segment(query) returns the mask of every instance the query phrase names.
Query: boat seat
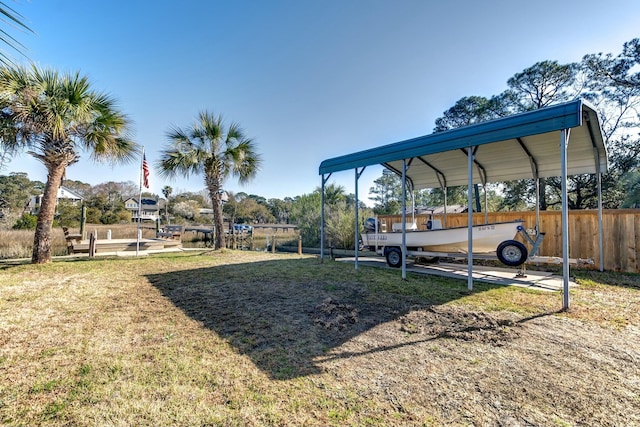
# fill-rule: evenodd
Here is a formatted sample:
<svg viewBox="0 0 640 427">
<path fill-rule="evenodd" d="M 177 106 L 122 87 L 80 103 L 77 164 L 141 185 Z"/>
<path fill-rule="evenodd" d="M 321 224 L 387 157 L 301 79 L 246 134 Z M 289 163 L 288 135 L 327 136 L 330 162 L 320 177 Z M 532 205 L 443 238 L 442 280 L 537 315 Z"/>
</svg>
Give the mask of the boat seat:
<svg viewBox="0 0 640 427">
<path fill-rule="evenodd" d="M 416 223 L 415 222 L 413 223 L 406 223 L 406 230 L 409 231 L 417 231 L 418 227 Z M 392 231 L 395 232 L 401 232 L 402 230 L 402 223 L 393 223 L 392 226 Z"/>
<path fill-rule="evenodd" d="M 427 230 L 433 230 L 442 229 L 442 221 L 439 219 L 432 219 L 434 220 L 429 220 L 425 223 Z"/>
</svg>

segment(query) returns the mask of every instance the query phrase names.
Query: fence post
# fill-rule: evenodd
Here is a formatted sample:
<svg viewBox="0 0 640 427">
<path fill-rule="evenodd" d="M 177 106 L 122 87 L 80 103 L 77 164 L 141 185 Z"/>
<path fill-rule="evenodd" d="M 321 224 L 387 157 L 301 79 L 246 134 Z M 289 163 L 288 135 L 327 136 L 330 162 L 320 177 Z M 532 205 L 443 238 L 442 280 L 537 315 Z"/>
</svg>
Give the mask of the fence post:
<svg viewBox="0 0 640 427">
<path fill-rule="evenodd" d="M 94 257 L 95 255 L 96 239 L 96 235 L 95 233 L 91 233 L 90 235 L 89 242 L 89 257 Z"/>
<path fill-rule="evenodd" d="M 302 255 L 302 238 L 300 234 L 298 236 L 298 255 Z"/>
</svg>

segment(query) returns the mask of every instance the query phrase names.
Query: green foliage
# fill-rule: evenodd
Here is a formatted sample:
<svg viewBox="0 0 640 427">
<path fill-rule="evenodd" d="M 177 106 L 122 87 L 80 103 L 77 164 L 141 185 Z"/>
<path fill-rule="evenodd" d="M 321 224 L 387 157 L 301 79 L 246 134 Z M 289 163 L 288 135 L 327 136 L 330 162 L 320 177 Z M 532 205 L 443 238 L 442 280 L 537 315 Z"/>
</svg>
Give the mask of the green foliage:
<svg viewBox="0 0 640 427">
<path fill-rule="evenodd" d="M 556 103 L 572 100 L 578 92 L 577 81 L 579 65 L 575 63 L 565 64 L 560 64 L 556 61 L 546 60 L 535 64 L 510 78 L 507 83 L 510 89 L 507 95 L 512 95 L 510 99 L 514 101 L 514 110 L 519 111 L 527 111 L 541 108 Z M 508 98 L 504 94 L 503 99 Z"/>
<path fill-rule="evenodd" d="M 453 107 L 444 112 L 442 117 L 436 119 L 435 124 L 434 132 L 440 132 L 505 116 L 510 113 L 509 108 L 504 96 L 495 96 L 490 99 L 478 96 L 473 96 L 462 98 L 455 103 Z"/>
<path fill-rule="evenodd" d="M 377 215 L 392 214 L 396 214 L 400 212 L 401 208 L 401 202 L 402 194 L 400 177 L 393 173 L 385 170 L 382 175 L 382 176 L 374 180 L 374 187 L 369 188 L 369 193 L 373 195 L 369 199 L 375 202 L 374 211 Z"/>
<path fill-rule="evenodd" d="M 17 28 L 23 31 L 34 32 L 25 24 L 26 18 L 10 7 L 3 1 L 0 1 L 0 15 L 5 27 Z M 26 49 L 24 45 L 19 42 L 4 29 L 0 33 L 0 42 L 10 48 L 10 50 L 18 53 L 23 56 Z M 4 49 L 0 49 L 0 64 L 9 65 L 14 63 L 12 56 Z"/>
<path fill-rule="evenodd" d="M 119 217 L 117 214 L 112 211 L 108 211 L 104 213 L 103 213 L 100 218 L 100 223 L 105 224 L 115 224 L 119 223 Z"/>
<path fill-rule="evenodd" d="M 291 208 L 291 222 L 298 225 L 298 229 L 302 238 L 302 242 L 304 246 L 317 246 L 320 241 L 321 198 L 321 195 L 318 191 L 310 194 L 306 194 L 295 198 Z"/>
<path fill-rule="evenodd" d="M 102 211 L 100 209 L 93 207 L 88 207 L 87 210 L 87 215 L 86 222 L 92 224 L 98 224 L 100 223 L 100 219 L 102 215 Z"/>
<path fill-rule="evenodd" d="M 328 186 L 324 189 L 329 188 L 331 197 L 325 197 L 325 243 L 327 247 L 331 246 L 342 249 L 353 249 L 355 240 L 355 212 L 350 196 L 344 195 L 344 189 L 339 186 Z M 321 230 L 321 209 L 322 195 L 319 188 L 312 193 L 296 197 L 291 203 L 290 220 L 297 225 L 304 246 L 319 246 Z M 360 211 L 363 217 L 370 216 L 372 212 L 362 207 Z"/>
<path fill-rule="evenodd" d="M 236 206 L 235 223 L 270 223 L 275 221 L 275 219 L 266 205 L 267 204 L 260 203 L 254 198 L 247 197 L 240 201 Z"/>
<path fill-rule="evenodd" d="M 461 98 L 436 121 L 435 133 L 520 112 L 527 111 L 570 100 L 580 96 L 589 100 L 598 111 L 609 155 L 610 169 L 603 176 L 602 182 L 604 207 L 615 208 L 622 206 L 630 189 L 623 176 L 640 164 L 640 142 L 638 138 L 640 123 L 637 112 L 640 108 L 640 73 L 636 68 L 640 63 L 640 39 L 635 39 L 624 44 L 622 52 L 616 56 L 609 54 L 587 54 L 580 63 L 560 64 L 556 61 L 541 61 L 516 74 L 507 81 L 508 89 L 501 94 L 488 98 L 474 96 Z M 535 207 L 536 187 L 533 179 L 506 182 L 502 184 L 503 200 L 498 204 L 500 209 L 517 210 Z M 597 179 L 595 175 L 579 175 L 568 178 L 569 204 L 570 209 L 597 208 Z M 540 179 L 540 209 L 553 208 L 560 204 L 561 179 L 553 177 Z"/>
<path fill-rule="evenodd" d="M 276 223 L 289 223 L 290 213 L 291 209 L 292 201 L 291 199 L 287 200 L 274 199 L 267 200 L 267 205 L 269 209 L 271 214 L 274 218 Z"/>
<path fill-rule="evenodd" d="M 132 218 L 131 212 L 125 209 L 117 211 L 116 216 L 117 214 L 118 223 L 127 223 L 131 222 Z"/>
<path fill-rule="evenodd" d="M 80 225 L 81 215 L 81 206 L 79 203 L 75 203 L 64 199 L 59 201 L 57 207 L 56 219 L 61 226 L 71 227 Z"/>
<path fill-rule="evenodd" d="M 354 225 L 355 223 L 355 210 L 344 205 L 337 205 L 328 209 L 326 225 L 327 246 L 343 249 L 354 249 L 355 235 Z"/>
<path fill-rule="evenodd" d="M 39 193 L 36 187 L 38 183 L 30 181 L 26 173 L 12 173 L 7 176 L 0 176 L 0 221 L 9 222 L 18 217 L 28 203 L 31 196 Z"/>
<path fill-rule="evenodd" d="M 622 207 L 629 208 L 640 208 L 640 169 L 636 168 L 635 170 L 630 171 L 624 176 L 623 180 L 623 184 L 626 190 L 626 197 Z"/>
<path fill-rule="evenodd" d="M 37 223 L 37 216 L 28 213 L 24 213 L 17 221 L 12 228 L 18 230 L 35 230 Z"/>
</svg>

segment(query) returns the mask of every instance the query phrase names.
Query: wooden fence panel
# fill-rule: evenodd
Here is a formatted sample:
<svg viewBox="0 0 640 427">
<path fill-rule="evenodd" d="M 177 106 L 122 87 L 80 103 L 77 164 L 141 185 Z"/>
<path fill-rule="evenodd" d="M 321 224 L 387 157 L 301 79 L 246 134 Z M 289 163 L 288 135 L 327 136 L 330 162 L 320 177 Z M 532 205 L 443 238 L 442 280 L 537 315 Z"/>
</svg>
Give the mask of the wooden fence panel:
<svg viewBox="0 0 640 427">
<path fill-rule="evenodd" d="M 611 270 L 640 273 L 640 261 L 638 252 L 640 251 L 640 209 L 603 210 L 603 242 L 604 270 Z M 574 258 L 592 259 L 595 263 L 596 268 L 599 268 L 598 210 L 569 211 L 569 257 Z M 562 234 L 561 213 L 557 211 L 542 211 L 540 215 L 540 231 L 546 234 L 540 249 L 540 255 L 562 257 Z M 488 222 L 506 222 L 522 219 L 526 228 L 534 229 L 536 219 L 535 212 L 527 211 L 523 212 L 493 212 L 488 214 Z M 458 227 L 467 225 L 467 213 L 461 214 L 448 214 L 445 225 L 444 215 L 434 215 L 434 219 L 440 219 L 445 227 Z M 383 225 L 390 232 L 394 223 L 401 223 L 401 215 L 386 215 L 377 217 Z M 425 230 L 429 215 L 422 214 L 414 216 L 419 230 Z M 473 213 L 473 224 L 484 224 L 484 213 Z M 407 214 L 407 221 L 411 222 L 412 216 Z M 519 236 L 517 240 L 523 240 Z"/>
</svg>

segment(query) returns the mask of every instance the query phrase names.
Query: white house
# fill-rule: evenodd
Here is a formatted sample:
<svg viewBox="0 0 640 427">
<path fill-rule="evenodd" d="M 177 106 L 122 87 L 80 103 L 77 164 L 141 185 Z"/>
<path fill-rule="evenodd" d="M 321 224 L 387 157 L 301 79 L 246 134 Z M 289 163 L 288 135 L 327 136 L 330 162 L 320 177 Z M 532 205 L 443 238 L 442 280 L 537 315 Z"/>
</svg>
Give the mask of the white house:
<svg viewBox="0 0 640 427">
<path fill-rule="evenodd" d="M 82 202 L 83 198 L 79 195 L 73 191 L 64 186 L 60 186 L 57 193 L 57 202 L 60 202 L 61 200 L 65 200 L 69 201 L 74 204 L 78 204 Z M 41 205 L 43 194 L 35 196 L 31 196 L 31 197 L 26 207 L 27 211 L 34 215 L 37 215 L 39 211 Z"/>
<path fill-rule="evenodd" d="M 138 198 L 128 198 L 125 202 L 125 208 L 131 212 L 132 221 L 137 223 L 140 218 L 143 221 L 157 221 L 160 216 L 160 207 L 157 200 L 149 198 L 141 198 L 141 209 L 139 209 Z"/>
</svg>

